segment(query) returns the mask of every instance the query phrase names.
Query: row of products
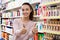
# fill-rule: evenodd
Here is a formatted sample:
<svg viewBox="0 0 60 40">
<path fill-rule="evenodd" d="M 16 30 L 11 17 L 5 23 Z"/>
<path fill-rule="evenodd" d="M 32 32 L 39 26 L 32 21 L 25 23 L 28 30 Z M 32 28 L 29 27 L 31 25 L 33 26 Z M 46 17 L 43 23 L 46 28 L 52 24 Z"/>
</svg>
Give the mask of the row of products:
<svg viewBox="0 0 60 40">
<path fill-rule="evenodd" d="M 7 3 L 3 4 L 3 7 L 5 7 L 5 9 L 13 9 L 14 8 L 20 7 L 21 4 L 25 2 L 33 3 L 34 4 L 33 2 L 34 2 L 33 0 L 26 0 L 26 1 L 25 0 L 12 0 L 13 1 L 9 0 L 9 2 L 7 2 Z M 1 3 L 6 2 L 5 0 Z M 14 1 L 14 2 L 11 2 Z M 36 1 L 36 0 L 35 0 Z M 39 0 L 38 1 L 39 1 Z M 39 2 L 38 2 L 39 3 Z"/>
<path fill-rule="evenodd" d="M 34 40 L 38 40 L 38 34 L 37 32 L 34 36 Z"/>
<path fill-rule="evenodd" d="M 34 16 L 33 21 L 40 21 L 39 18 L 40 17 L 35 17 Z"/>
<path fill-rule="evenodd" d="M 40 16 L 41 10 L 39 7 L 39 4 L 36 4 L 34 10 L 34 15 Z"/>
<path fill-rule="evenodd" d="M 60 35 L 53 34 L 47 33 L 38 33 L 37 35 L 36 33 L 34 40 L 60 40 Z"/>
<path fill-rule="evenodd" d="M 55 31 L 60 31 L 60 26 L 55 26 L 47 25 L 43 25 L 43 26 L 42 30 L 46 30 Z"/>
<path fill-rule="evenodd" d="M 48 24 L 42 25 L 44 24 L 40 23 L 38 25 L 38 31 L 42 30 L 40 31 L 45 30 L 56 31 L 60 31 L 60 26 L 52 24 Z"/>
<path fill-rule="evenodd" d="M 3 32 L 2 33 L 2 38 L 5 40 L 10 40 L 8 39 L 9 35 L 7 33 Z"/>
<path fill-rule="evenodd" d="M 43 33 L 39 33 L 38 36 L 38 40 L 44 40 L 44 34 Z"/>
<path fill-rule="evenodd" d="M 22 18 L 23 14 L 21 10 L 18 10 L 16 11 L 4 13 L 2 14 L 2 18 L 7 18 L 14 17 L 21 16 Z M 37 16 L 41 15 L 40 14 L 39 10 L 41 9 L 37 9 L 35 10 L 34 11 L 34 17 L 36 15 Z"/>
<path fill-rule="evenodd" d="M 56 19 L 58 20 L 54 19 L 52 21 L 52 19 L 46 23 L 51 24 L 55 24 L 59 25 L 60 23 L 60 19 Z"/>
<path fill-rule="evenodd" d="M 60 24 L 60 21 L 49 21 L 48 24 L 58 24 L 56 25 Z"/>
<path fill-rule="evenodd" d="M 17 2 L 17 4 L 15 1 L 17 0 L 3 0 L 2 3 L 3 4 L 2 7 L 3 10 L 7 9 L 11 9 L 17 7 L 19 4 L 18 5 L 19 1 L 19 0 Z M 13 1 L 14 1 L 15 2 L 13 2 Z"/>
<path fill-rule="evenodd" d="M 43 0 L 40 2 L 44 3 L 49 2 L 53 2 L 58 1 L 60 0 Z"/>
<path fill-rule="evenodd" d="M 13 33 L 13 27 L 7 26 L 2 25 L 1 30 L 3 32 L 4 32 L 8 33 L 12 35 Z"/>
<path fill-rule="evenodd" d="M 19 16 L 22 16 L 21 10 L 18 10 L 16 11 L 4 13 L 2 15 L 3 18 L 7 18 Z"/>
<path fill-rule="evenodd" d="M 4 12 L 2 15 L 3 19 L 4 18 L 6 17 L 6 18 L 19 16 L 23 16 L 22 10 L 20 9 L 17 10 L 9 12 Z M 40 4 L 35 4 L 37 5 L 33 6 L 34 8 L 32 9 L 34 9 L 33 13 L 34 11 L 33 15 L 35 16 L 39 16 L 40 15 L 40 11 L 41 11 L 39 7 L 38 9 L 38 5 Z"/>
<path fill-rule="evenodd" d="M 14 0 L 3 0 L 2 3 L 5 3 L 11 1 L 16 1 Z"/>
<path fill-rule="evenodd" d="M 5 40 L 13 40 L 13 36 L 8 34 L 9 33 L 2 32 L 2 38 Z"/>
<path fill-rule="evenodd" d="M 60 10 L 59 12 L 60 8 L 59 6 L 59 8 L 55 5 L 50 7 L 43 6 L 45 7 L 42 7 L 41 11 L 42 9 L 42 15 L 45 16 L 60 16 Z"/>
<path fill-rule="evenodd" d="M 13 40 L 14 37 L 11 35 L 9 35 L 9 40 Z"/>
<path fill-rule="evenodd" d="M 52 34 L 46 33 L 42 34 L 44 33 L 38 33 L 38 40 L 60 40 L 60 35 Z"/>
<path fill-rule="evenodd" d="M 2 24 L 5 25 L 13 26 L 13 23 L 14 19 L 2 19 Z"/>
<path fill-rule="evenodd" d="M 52 34 L 47 33 L 45 34 L 44 35 L 45 40 L 60 40 L 60 35 Z"/>
</svg>

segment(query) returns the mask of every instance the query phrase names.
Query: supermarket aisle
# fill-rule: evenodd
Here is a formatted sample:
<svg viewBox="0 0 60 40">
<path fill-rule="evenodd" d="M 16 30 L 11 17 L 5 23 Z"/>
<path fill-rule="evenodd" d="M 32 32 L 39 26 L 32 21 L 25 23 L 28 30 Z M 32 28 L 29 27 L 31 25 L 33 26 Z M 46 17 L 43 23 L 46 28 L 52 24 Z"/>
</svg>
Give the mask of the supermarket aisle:
<svg viewBox="0 0 60 40">
<path fill-rule="evenodd" d="M 34 17 L 33 20 L 35 23 L 38 23 L 36 25 L 37 28 L 38 28 L 38 34 L 34 35 L 34 40 L 53 40 L 54 39 L 54 40 L 60 40 L 60 0 L 4 0 L 2 1 L 2 4 L 4 4 L 2 9 L 5 12 L 2 13 L 2 26 L 1 26 L 2 28 L 1 29 L 2 29 L 2 33 L 4 38 L 6 38 L 5 40 L 8 40 L 9 39 L 9 40 L 12 40 L 13 37 L 12 34 L 13 34 L 13 27 L 12 26 L 13 26 L 13 22 L 15 19 L 18 19 L 23 17 L 23 15 L 20 7 L 21 7 L 21 4 L 25 2 L 29 2 L 31 4 L 34 10 Z M 31 38 L 30 40 L 32 40 Z M 6 34 L 4 35 L 4 34 Z M 5 37 L 4 36 L 5 36 Z"/>
</svg>

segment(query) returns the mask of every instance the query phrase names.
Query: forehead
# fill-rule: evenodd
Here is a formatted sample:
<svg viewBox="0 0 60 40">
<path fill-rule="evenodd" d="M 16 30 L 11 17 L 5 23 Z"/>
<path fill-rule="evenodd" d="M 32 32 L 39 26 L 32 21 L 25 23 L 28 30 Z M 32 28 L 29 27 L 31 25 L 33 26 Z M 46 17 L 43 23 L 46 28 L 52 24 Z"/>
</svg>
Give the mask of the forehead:
<svg viewBox="0 0 60 40">
<path fill-rule="evenodd" d="M 22 5 L 22 9 L 25 8 L 30 8 L 29 5 Z"/>
</svg>

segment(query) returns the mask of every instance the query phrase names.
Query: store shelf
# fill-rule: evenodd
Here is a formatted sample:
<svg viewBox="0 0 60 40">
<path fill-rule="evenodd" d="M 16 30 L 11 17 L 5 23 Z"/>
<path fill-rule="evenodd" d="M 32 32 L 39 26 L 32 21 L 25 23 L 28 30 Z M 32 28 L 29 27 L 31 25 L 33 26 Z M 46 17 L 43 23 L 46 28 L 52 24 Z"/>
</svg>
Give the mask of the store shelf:
<svg viewBox="0 0 60 40">
<path fill-rule="evenodd" d="M 44 36 L 44 38 L 51 39 L 52 40 L 52 38 L 50 37 Z"/>
<path fill-rule="evenodd" d="M 25 0 L 20 1 L 22 0 L 18 0 L 16 1 L 15 1 L 8 3 L 8 5 L 5 11 L 9 11 L 13 10 L 20 9 L 22 5 L 24 2 L 28 2 L 32 5 L 34 5 L 35 3 L 35 5 L 41 2 L 39 1 L 41 0 L 37 0 L 33 1 L 35 0 L 28 1 L 30 0 L 23 1 Z"/>
<path fill-rule="evenodd" d="M 22 16 L 15 16 L 17 17 L 13 17 L 15 18 L 24 17 Z M 41 16 L 35 15 L 32 17 L 39 17 Z"/>
<path fill-rule="evenodd" d="M 2 4 L 6 4 L 12 2 L 10 0 L 8 1 L 4 0 L 7 1 L 2 3 Z"/>
<path fill-rule="evenodd" d="M 24 16 L 15 16 L 17 17 L 13 17 L 16 18 L 20 18 Z"/>
<path fill-rule="evenodd" d="M 45 30 L 41 30 L 37 32 L 42 33 L 49 33 L 56 34 L 60 35 L 60 31 L 53 31 Z"/>
<path fill-rule="evenodd" d="M 13 17 L 2 17 L 2 19 L 11 19 L 15 17 Z"/>
<path fill-rule="evenodd" d="M 13 27 L 9 25 L 2 24 L 1 25 L 10 27 L 14 28 Z"/>
<path fill-rule="evenodd" d="M 12 2 L 12 0 L 2 0 L 2 4 L 6 4 Z"/>
<path fill-rule="evenodd" d="M 60 19 L 60 16 L 43 16 L 45 17 L 40 17 L 40 19 Z"/>
<path fill-rule="evenodd" d="M 2 17 L 2 19 L 10 19 L 19 18 L 23 16 L 17 16 L 15 17 Z"/>
<path fill-rule="evenodd" d="M 38 15 L 34 15 L 34 17 L 41 17 Z"/>
<path fill-rule="evenodd" d="M 60 26 L 59 24 L 44 24 L 44 25 L 55 26 Z"/>
<path fill-rule="evenodd" d="M 24 16 L 17 16 L 15 17 L 2 17 L 2 19 L 9 19 L 20 18 Z M 36 15 L 35 15 L 32 17 L 41 17 Z"/>
<path fill-rule="evenodd" d="M 3 30 L 0 32 L 3 32 L 8 33 L 8 34 L 13 36 L 14 35 Z"/>
<path fill-rule="evenodd" d="M 30 0 L 28 1 L 32 4 L 36 4 L 41 2 L 41 0 Z"/>
<path fill-rule="evenodd" d="M 9 3 L 8 4 L 8 5 L 5 11 L 12 10 L 19 9 L 21 6 L 22 5 L 18 2 L 14 1 Z"/>
<path fill-rule="evenodd" d="M 56 1 L 50 2 L 48 2 L 40 4 L 39 6 L 45 6 L 54 5 L 55 4 L 56 5 L 60 3 L 60 0 Z"/>
</svg>

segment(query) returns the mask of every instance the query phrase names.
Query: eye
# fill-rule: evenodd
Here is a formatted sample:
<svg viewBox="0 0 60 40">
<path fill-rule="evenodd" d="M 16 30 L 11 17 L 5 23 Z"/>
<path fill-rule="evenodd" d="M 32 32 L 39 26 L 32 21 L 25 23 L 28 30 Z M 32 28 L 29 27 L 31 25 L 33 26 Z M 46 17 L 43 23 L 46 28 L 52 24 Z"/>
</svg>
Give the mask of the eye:
<svg viewBox="0 0 60 40">
<path fill-rule="evenodd" d="M 30 9 L 26 8 L 27 11 Z"/>
<path fill-rule="evenodd" d="M 24 9 L 21 10 L 24 11 Z"/>
</svg>

